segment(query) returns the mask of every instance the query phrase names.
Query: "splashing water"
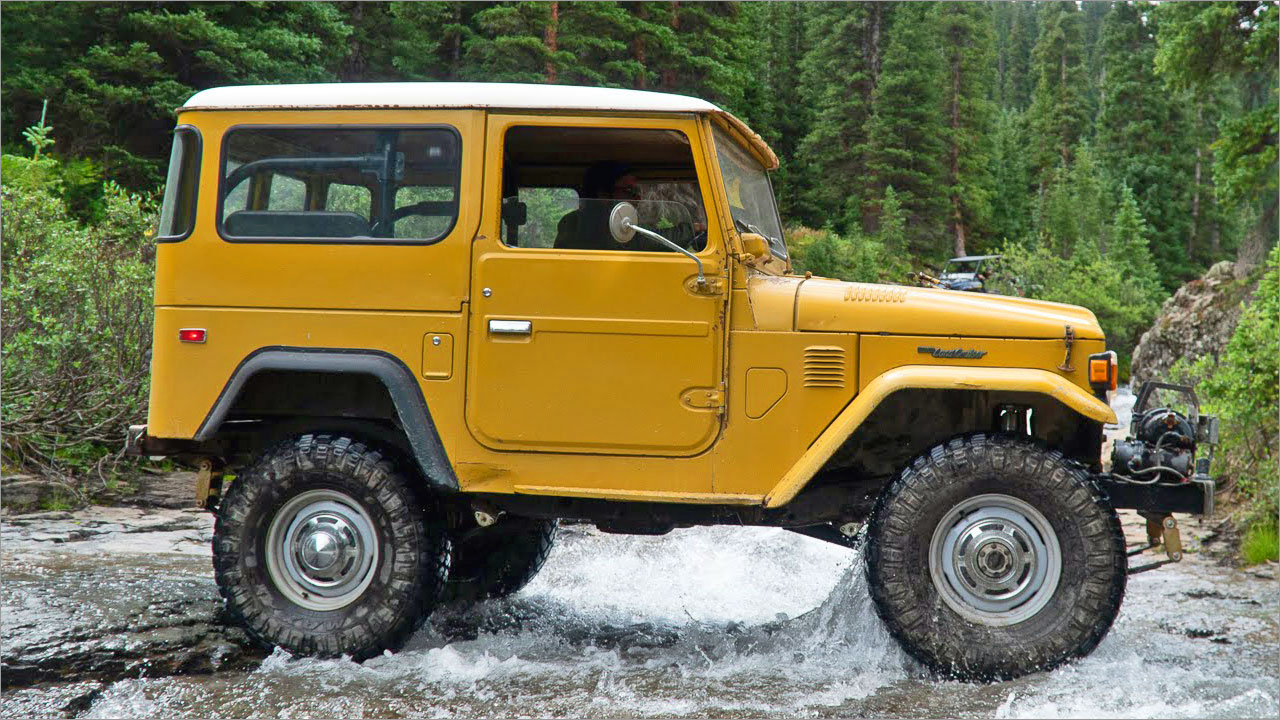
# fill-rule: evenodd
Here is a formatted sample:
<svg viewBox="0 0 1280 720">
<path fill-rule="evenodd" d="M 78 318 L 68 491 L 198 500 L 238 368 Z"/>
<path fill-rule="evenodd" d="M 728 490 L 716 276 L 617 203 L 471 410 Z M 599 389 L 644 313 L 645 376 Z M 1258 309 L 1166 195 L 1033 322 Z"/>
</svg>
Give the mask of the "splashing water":
<svg viewBox="0 0 1280 720">
<path fill-rule="evenodd" d="M 989 686 L 935 680 L 902 653 L 873 612 L 860 554 L 780 530 L 757 528 L 695 528 L 658 538 L 615 536 L 570 526 L 535 582 L 513 598 L 438 612 L 402 651 L 365 661 L 296 659 L 277 651 L 255 672 L 117 682 L 106 689 L 88 711 L 95 718 L 145 715 L 478 717 L 495 715 L 636 717 L 641 716 L 784 717 L 815 716 L 1273 716 L 1277 713 L 1275 593 L 1271 583 L 1222 569 L 1180 567 L 1134 577 L 1120 621 L 1093 656 L 1056 671 Z M 1219 645 L 1184 631 L 1228 616 Z"/>
</svg>

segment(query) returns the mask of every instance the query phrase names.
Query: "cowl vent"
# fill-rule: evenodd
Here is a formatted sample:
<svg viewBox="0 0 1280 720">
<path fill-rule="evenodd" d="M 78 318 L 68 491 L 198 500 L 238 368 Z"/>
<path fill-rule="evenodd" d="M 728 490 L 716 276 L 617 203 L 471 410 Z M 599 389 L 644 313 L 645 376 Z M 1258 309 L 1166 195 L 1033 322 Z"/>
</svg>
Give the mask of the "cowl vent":
<svg viewBox="0 0 1280 720">
<path fill-rule="evenodd" d="M 846 365 L 844 348 L 835 346 L 810 346 L 804 350 L 804 387 L 809 388 L 843 388 L 845 384 Z"/>
</svg>

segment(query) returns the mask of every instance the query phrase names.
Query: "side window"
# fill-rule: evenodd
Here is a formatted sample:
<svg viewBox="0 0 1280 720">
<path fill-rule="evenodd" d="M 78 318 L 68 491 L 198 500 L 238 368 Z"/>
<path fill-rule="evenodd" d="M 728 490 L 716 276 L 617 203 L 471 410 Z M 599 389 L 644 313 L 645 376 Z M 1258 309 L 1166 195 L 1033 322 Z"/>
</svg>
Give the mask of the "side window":
<svg viewBox="0 0 1280 720">
<path fill-rule="evenodd" d="M 395 226 L 395 237 L 411 238 L 416 237 L 437 237 L 447 233 L 453 223 L 453 214 L 457 204 L 456 188 L 447 186 L 409 186 L 399 188 L 396 194 L 396 212 L 400 217 Z"/>
<path fill-rule="evenodd" d="M 194 227 L 200 163 L 201 145 L 199 132 L 189 126 L 180 126 L 175 131 L 162 206 L 157 237 L 158 241 L 175 241 L 183 239 L 189 235 Z"/>
<path fill-rule="evenodd" d="M 460 177 L 460 145 L 457 134 L 449 128 L 331 127 L 255 127 L 232 129 L 224 142 L 220 215 L 222 237 L 235 241 L 290 242 L 325 241 L 375 242 L 435 242 L 450 233 L 458 216 L 458 185 Z"/>
<path fill-rule="evenodd" d="M 638 210 L 638 224 L 696 252 L 706 247 L 706 217 L 689 140 L 682 132 L 664 130 L 612 129 L 520 126 L 508 129 L 504 150 L 501 238 L 512 247 L 593 250 L 670 251 L 666 246 L 640 235 L 625 245 L 615 242 L 608 231 L 608 217 L 615 205 L 628 201 Z"/>
<path fill-rule="evenodd" d="M 331 183 L 328 187 L 324 209 L 328 211 L 347 212 L 352 212 L 366 218 L 370 217 L 370 213 L 372 202 L 372 192 L 368 186 L 350 185 L 339 183 Z"/>
<path fill-rule="evenodd" d="M 519 247 L 553 248 L 560 221 L 567 215 L 578 208 L 579 198 L 576 188 L 566 187 L 521 187 L 514 198 L 505 199 L 503 208 L 502 241 L 510 245 L 517 245 L 509 234 L 513 229 L 518 233 Z M 523 209 L 522 218 L 519 222 L 514 222 L 512 208 Z"/>
</svg>

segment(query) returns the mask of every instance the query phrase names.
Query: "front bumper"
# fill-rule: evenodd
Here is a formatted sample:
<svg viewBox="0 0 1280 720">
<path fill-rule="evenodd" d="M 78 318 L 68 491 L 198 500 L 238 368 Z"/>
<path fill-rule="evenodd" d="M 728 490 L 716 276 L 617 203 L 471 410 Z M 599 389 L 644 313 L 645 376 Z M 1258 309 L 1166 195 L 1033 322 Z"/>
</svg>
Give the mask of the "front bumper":
<svg viewBox="0 0 1280 720">
<path fill-rule="evenodd" d="M 1214 497 L 1216 485 L 1213 479 L 1206 474 L 1196 473 L 1187 482 L 1174 484 L 1140 484 L 1110 473 L 1103 473 L 1095 476 L 1095 481 L 1104 492 L 1115 509 L 1131 509 L 1150 514 L 1186 513 L 1212 517 L 1214 512 Z"/>
</svg>

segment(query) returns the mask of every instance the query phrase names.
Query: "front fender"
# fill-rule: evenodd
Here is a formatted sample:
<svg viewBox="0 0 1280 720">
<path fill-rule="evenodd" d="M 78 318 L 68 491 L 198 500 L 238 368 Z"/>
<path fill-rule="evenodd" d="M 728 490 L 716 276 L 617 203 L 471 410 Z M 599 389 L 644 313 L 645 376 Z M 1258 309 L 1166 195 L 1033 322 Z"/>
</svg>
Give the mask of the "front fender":
<svg viewBox="0 0 1280 720">
<path fill-rule="evenodd" d="M 765 508 L 778 508 L 790 502 L 885 398 L 896 391 L 908 389 L 937 389 L 979 391 L 1012 391 L 1036 393 L 1048 396 L 1086 417 L 1101 423 L 1117 423 L 1115 412 L 1103 401 L 1061 376 L 1047 370 L 1024 368 L 989 368 L 954 366 L 902 366 L 885 372 L 874 379 L 853 399 L 764 498 Z"/>
</svg>

